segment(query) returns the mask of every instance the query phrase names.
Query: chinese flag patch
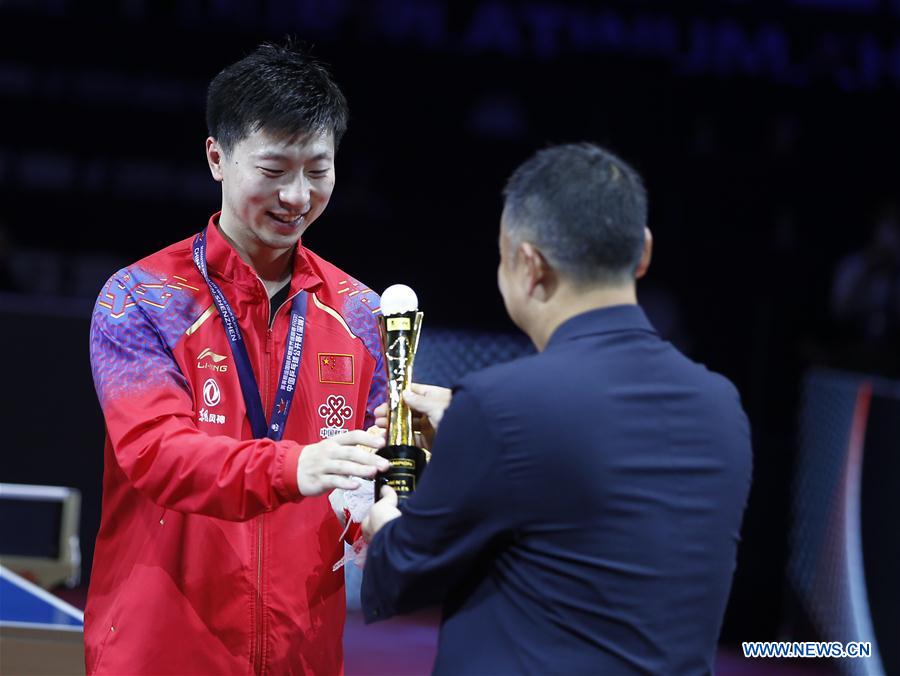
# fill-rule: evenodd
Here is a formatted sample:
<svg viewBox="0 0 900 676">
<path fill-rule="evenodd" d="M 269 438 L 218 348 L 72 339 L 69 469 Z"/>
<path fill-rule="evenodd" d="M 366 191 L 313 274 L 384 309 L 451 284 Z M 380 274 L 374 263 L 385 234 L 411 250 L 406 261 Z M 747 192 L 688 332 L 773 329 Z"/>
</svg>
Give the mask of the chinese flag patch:
<svg viewBox="0 0 900 676">
<path fill-rule="evenodd" d="M 318 364 L 319 382 L 323 383 L 354 384 L 354 368 L 353 355 L 324 353 L 318 353 Z"/>
</svg>

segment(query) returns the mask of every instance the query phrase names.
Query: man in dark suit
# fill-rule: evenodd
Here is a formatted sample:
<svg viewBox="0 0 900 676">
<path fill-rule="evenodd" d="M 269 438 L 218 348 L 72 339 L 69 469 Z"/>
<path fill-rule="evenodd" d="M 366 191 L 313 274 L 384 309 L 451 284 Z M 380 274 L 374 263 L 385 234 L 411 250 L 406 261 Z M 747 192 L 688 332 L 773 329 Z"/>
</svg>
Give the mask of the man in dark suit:
<svg viewBox="0 0 900 676">
<path fill-rule="evenodd" d="M 735 566 L 736 549 L 751 476 L 750 430 L 736 390 L 729 381 L 686 358 L 657 334 L 636 302 L 635 281 L 649 265 L 652 240 L 646 226 L 646 196 L 640 177 L 620 159 L 598 147 L 582 143 L 545 149 L 517 169 L 506 186 L 500 233 L 499 287 L 511 319 L 534 341 L 538 354 L 466 376 L 453 392 L 421 386 L 406 400 L 439 428 L 433 443 L 433 459 L 414 495 L 398 511 L 395 494 L 387 488 L 363 525 L 370 539 L 362 590 L 364 614 L 370 622 L 435 603 L 444 605 L 435 674 L 709 674 Z"/>
</svg>

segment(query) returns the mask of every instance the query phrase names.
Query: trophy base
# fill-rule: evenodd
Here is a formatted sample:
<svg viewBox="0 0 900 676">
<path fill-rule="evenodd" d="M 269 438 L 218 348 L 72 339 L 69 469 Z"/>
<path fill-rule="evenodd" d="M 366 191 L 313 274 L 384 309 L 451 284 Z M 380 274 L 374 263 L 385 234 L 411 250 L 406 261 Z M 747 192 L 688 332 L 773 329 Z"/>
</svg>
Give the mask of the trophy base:
<svg viewBox="0 0 900 676">
<path fill-rule="evenodd" d="M 389 445 L 378 450 L 377 455 L 386 458 L 392 464 L 387 471 L 375 475 L 375 500 L 379 500 L 382 485 L 388 485 L 397 492 L 399 501 L 407 500 L 414 490 L 426 464 L 426 451 L 418 447 L 407 445 Z"/>
</svg>

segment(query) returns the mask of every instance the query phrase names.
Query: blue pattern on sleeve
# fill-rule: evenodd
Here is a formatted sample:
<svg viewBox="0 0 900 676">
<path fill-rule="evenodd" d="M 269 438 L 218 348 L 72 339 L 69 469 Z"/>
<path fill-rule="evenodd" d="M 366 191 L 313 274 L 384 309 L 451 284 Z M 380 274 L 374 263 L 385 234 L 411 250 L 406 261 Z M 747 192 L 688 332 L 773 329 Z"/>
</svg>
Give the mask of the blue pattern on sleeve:
<svg viewBox="0 0 900 676">
<path fill-rule="evenodd" d="M 93 312 L 90 339 L 90 357 L 95 386 L 101 402 L 150 390 L 173 383 L 189 391 L 187 381 L 179 369 L 172 353 L 174 346 L 203 310 L 191 291 L 181 285 L 178 279 L 156 275 L 135 266 L 121 270 L 108 281 L 100 293 Z"/>
</svg>

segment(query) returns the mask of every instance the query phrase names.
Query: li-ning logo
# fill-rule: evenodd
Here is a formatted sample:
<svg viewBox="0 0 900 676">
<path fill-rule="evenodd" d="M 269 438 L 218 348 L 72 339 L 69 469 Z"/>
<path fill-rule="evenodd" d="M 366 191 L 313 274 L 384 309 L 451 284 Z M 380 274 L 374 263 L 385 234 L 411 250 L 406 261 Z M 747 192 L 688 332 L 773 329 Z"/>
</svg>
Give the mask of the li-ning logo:
<svg viewBox="0 0 900 676">
<path fill-rule="evenodd" d="M 220 364 L 228 357 L 213 352 L 210 348 L 205 348 L 197 357 L 197 369 L 209 369 L 223 373 L 228 371 L 228 364 Z"/>
<path fill-rule="evenodd" d="M 221 400 L 221 392 L 217 382 L 211 378 L 204 383 L 202 393 L 204 402 L 208 407 L 213 407 L 219 404 Z"/>
<path fill-rule="evenodd" d="M 327 397 L 326 402 L 318 407 L 318 415 L 325 420 L 326 427 L 320 428 L 320 438 L 328 438 L 347 431 L 344 427 L 345 422 L 353 416 L 353 408 L 346 403 L 346 399 L 343 396 L 335 395 Z"/>
</svg>

